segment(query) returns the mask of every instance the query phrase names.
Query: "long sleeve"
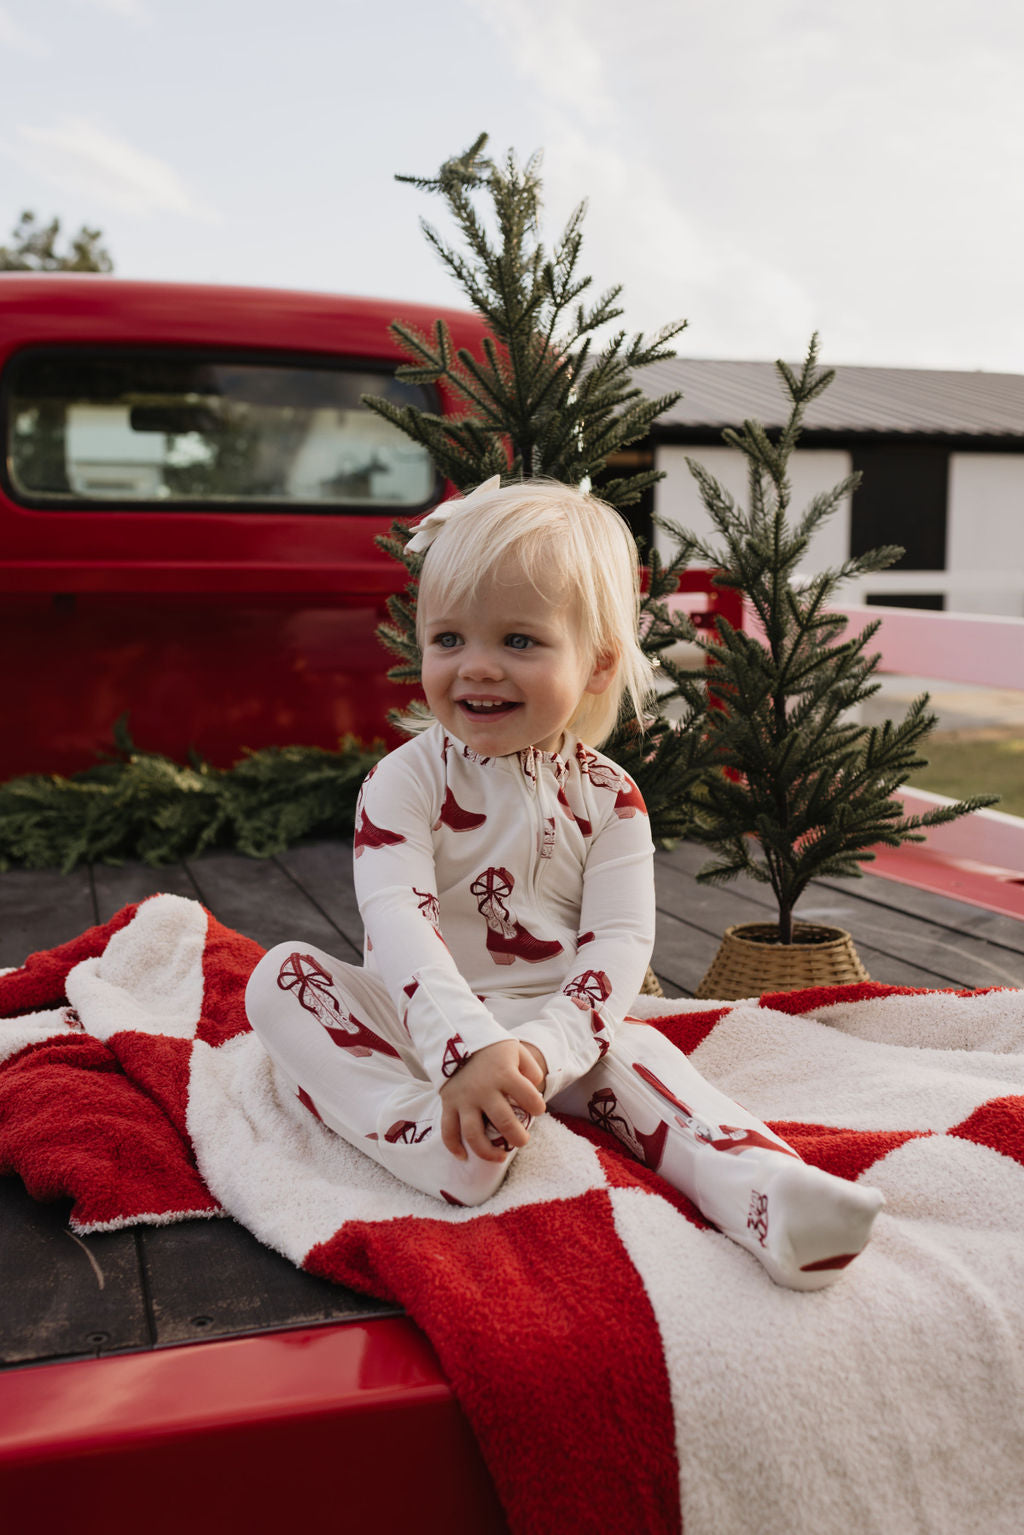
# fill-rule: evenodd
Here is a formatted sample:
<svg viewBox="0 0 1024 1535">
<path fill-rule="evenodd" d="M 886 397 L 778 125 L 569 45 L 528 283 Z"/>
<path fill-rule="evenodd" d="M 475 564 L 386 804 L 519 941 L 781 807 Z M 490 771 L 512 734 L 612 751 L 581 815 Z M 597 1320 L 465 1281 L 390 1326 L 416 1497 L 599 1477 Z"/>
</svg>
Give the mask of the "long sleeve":
<svg viewBox="0 0 1024 1535">
<path fill-rule="evenodd" d="M 427 775 L 417 775 L 400 751 L 381 761 L 364 783 L 357 806 L 354 845 L 355 889 L 366 933 L 367 964 L 383 981 L 427 1075 L 438 1089 L 475 1050 L 509 1037 L 463 978 L 440 932 L 438 886 L 431 828 L 439 807 L 436 787 Z"/>
<path fill-rule="evenodd" d="M 593 837 L 584 869 L 577 952 L 559 991 L 540 1001 L 535 1021 L 515 1032 L 543 1050 L 548 1066 L 547 1097 L 553 1097 L 560 1089 L 586 1073 L 608 1049 L 613 1036 L 641 989 L 654 944 L 655 909 L 652 842 L 647 817 L 634 790 L 633 807 L 637 811 L 626 820 L 613 815 Z"/>
</svg>

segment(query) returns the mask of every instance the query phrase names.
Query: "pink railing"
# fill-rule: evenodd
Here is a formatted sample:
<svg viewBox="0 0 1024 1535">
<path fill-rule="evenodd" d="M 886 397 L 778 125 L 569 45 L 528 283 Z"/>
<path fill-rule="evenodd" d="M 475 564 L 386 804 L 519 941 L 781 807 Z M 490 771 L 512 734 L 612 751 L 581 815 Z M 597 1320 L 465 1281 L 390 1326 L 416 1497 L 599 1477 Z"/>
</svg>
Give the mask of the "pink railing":
<svg viewBox="0 0 1024 1535">
<path fill-rule="evenodd" d="M 941 612 L 874 606 L 844 606 L 838 609 L 848 618 L 848 636 L 857 635 L 869 621 L 883 619 L 874 643 L 882 656 L 881 672 L 1008 689 L 1024 689 L 1024 618 Z M 928 830 L 926 843 L 878 850 L 870 871 L 938 891 L 1018 917 L 1024 917 L 1024 819 L 994 810 L 984 810 Z M 904 789 L 899 792 L 907 813 L 920 813 L 950 800 L 921 790 Z"/>
</svg>

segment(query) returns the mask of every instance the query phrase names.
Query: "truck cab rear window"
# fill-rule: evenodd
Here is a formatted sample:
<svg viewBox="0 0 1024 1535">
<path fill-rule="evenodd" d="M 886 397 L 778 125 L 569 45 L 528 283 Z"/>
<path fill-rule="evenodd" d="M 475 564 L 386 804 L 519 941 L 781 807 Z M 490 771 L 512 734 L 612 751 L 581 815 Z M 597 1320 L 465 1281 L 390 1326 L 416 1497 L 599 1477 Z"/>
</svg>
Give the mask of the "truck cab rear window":
<svg viewBox="0 0 1024 1535">
<path fill-rule="evenodd" d="M 390 373 L 303 359 L 295 362 L 234 360 L 228 356 L 152 350 L 84 350 L 41 348 L 23 351 L 11 360 L 3 379 L 7 477 L 16 499 L 29 505 L 71 509 L 95 505 L 210 507 L 220 510 L 387 511 L 423 507 L 438 493 L 437 479 L 427 452 L 360 402 L 364 392 L 432 411 L 437 405 L 428 389 L 399 382 Z"/>
</svg>

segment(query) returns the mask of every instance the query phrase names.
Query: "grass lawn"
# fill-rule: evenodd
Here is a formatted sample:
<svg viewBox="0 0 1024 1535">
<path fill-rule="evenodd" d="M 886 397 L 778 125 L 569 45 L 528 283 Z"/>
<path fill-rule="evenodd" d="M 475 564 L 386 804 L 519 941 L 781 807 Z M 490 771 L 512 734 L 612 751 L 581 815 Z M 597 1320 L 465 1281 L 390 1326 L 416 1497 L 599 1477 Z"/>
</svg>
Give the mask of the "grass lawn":
<svg viewBox="0 0 1024 1535">
<path fill-rule="evenodd" d="M 1024 817 L 1024 730 L 1017 727 L 1004 729 L 996 728 L 935 732 L 924 743 L 920 754 L 928 759 L 928 766 L 912 776 L 909 786 L 958 799 L 985 793 L 1000 794 L 1000 802 L 992 808 L 1005 813 Z"/>
</svg>

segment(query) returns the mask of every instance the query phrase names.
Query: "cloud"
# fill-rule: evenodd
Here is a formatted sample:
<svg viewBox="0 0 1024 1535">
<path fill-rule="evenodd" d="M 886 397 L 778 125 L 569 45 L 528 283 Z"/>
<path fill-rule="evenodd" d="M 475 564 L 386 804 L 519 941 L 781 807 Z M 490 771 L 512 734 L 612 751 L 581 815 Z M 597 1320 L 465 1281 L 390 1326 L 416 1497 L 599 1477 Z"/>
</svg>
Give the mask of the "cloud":
<svg viewBox="0 0 1024 1535">
<path fill-rule="evenodd" d="M 593 25 L 592 0 L 489 0 L 465 0 L 471 10 L 475 11 L 497 35 L 500 58 L 510 63 L 546 100 L 590 124 L 608 123 L 617 116 L 616 98 L 607 75 L 608 50 L 602 47 L 599 27 Z"/>
<path fill-rule="evenodd" d="M 27 31 L 11 17 L 5 8 L 0 8 L 0 49 L 8 48 L 32 57 L 40 58 L 49 56 L 50 48 L 44 40 Z"/>
<path fill-rule="evenodd" d="M 148 22 L 150 18 L 140 0 L 75 0 L 79 4 L 86 4 L 111 15 L 135 22 Z"/>
<path fill-rule="evenodd" d="M 547 204 L 568 208 L 585 188 L 590 195 L 580 270 L 595 276 L 591 295 L 621 281 L 623 316 L 616 324 L 647 331 L 688 314 L 692 326 L 675 346 L 696 355 L 760 355 L 789 342 L 798 351 L 815 325 L 813 299 L 799 278 L 753 242 L 743 244 L 692 208 L 660 166 L 639 161 L 564 123 L 550 126 L 545 191 Z M 545 242 L 551 244 L 557 230 L 548 228 Z"/>
<path fill-rule="evenodd" d="M 80 117 L 64 117 L 51 127 L 18 126 L 19 148 L 10 151 L 25 169 L 75 193 L 76 198 L 95 200 L 135 215 L 169 214 L 209 223 L 219 222 L 219 216 L 194 198 L 179 173 L 172 166 L 106 131 L 91 119 Z"/>
<path fill-rule="evenodd" d="M 773 355 L 788 344 L 799 352 L 816 323 L 814 298 L 779 242 L 747 237 L 722 218 L 714 200 L 693 195 L 693 162 L 708 159 L 696 145 L 697 122 L 688 105 L 690 41 L 694 17 L 679 12 L 678 0 L 638 0 L 631 18 L 632 42 L 644 34 L 643 68 L 632 55 L 615 48 L 622 10 L 611 0 L 464 0 L 495 34 L 498 52 L 534 97 L 544 150 L 545 242 L 550 248 L 568 211 L 586 195 L 588 205 L 580 272 L 594 274 L 589 300 L 617 281 L 623 284 L 621 326 L 647 331 L 687 314 L 693 326 L 676 346 L 699 355 Z M 813 30 L 805 40 L 809 60 L 828 53 L 829 40 Z"/>
</svg>

